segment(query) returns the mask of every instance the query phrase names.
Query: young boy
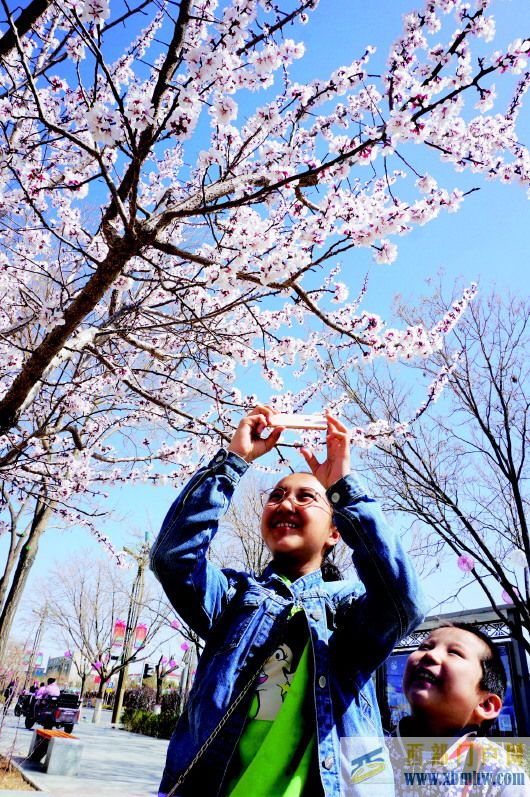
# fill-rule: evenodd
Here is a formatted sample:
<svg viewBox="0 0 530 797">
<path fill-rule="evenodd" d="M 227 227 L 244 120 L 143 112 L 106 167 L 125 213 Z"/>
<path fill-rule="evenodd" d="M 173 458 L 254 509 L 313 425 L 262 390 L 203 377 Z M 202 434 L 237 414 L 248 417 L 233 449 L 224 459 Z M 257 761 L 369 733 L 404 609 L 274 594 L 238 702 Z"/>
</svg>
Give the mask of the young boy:
<svg viewBox="0 0 530 797">
<path fill-rule="evenodd" d="M 257 406 L 239 425 L 227 451 L 221 451 L 191 479 L 170 510 L 152 552 L 152 566 L 177 612 L 206 641 L 189 699 L 170 742 L 159 797 L 347 797 L 393 797 L 394 790 L 381 737 L 382 731 L 371 675 L 388 656 L 396 642 L 421 620 L 417 578 L 398 537 L 387 527 L 379 507 L 350 473 L 350 431 L 337 419 L 327 415 L 326 460 L 320 463 L 310 450 L 301 449 L 311 472 L 289 474 L 265 495 L 260 531 L 273 559 L 261 575 L 217 568 L 207 559 L 207 549 L 249 463 L 269 451 L 278 440 L 281 428 L 261 437 L 271 424 L 271 407 Z M 341 537 L 350 548 L 359 580 L 326 581 L 322 571 L 323 558 Z M 355 741 L 355 754 L 344 746 Z"/>
<path fill-rule="evenodd" d="M 396 739 L 391 754 L 398 794 L 420 794 L 427 795 L 430 785 L 431 793 L 463 797 L 494 795 L 498 797 L 529 797 L 530 789 L 526 773 L 510 758 L 505 749 L 484 737 L 501 710 L 506 690 L 506 675 L 498 650 L 485 634 L 464 622 L 436 627 L 408 658 L 403 679 L 403 688 L 412 714 L 401 719 L 396 730 Z M 430 763 L 430 755 L 436 746 L 435 764 Z M 417 742 L 413 755 L 410 736 Z M 420 742 L 430 736 L 429 742 Z M 424 757 L 423 763 L 417 756 Z"/>
</svg>

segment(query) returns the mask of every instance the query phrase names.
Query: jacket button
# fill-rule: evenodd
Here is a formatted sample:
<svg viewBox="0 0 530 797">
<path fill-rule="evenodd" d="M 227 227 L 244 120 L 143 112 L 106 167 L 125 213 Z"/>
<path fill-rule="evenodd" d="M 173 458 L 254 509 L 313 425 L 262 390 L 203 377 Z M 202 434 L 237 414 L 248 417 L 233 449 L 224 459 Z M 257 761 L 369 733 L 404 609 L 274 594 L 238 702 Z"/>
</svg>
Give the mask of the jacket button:
<svg viewBox="0 0 530 797">
<path fill-rule="evenodd" d="M 221 455 L 220 455 L 216 457 L 214 461 L 217 463 L 221 463 L 224 459 L 225 458 Z"/>
<path fill-rule="evenodd" d="M 318 683 L 321 688 L 324 688 L 326 685 L 326 677 L 323 675 L 321 675 L 318 680 Z"/>
<path fill-rule="evenodd" d="M 327 770 L 330 770 L 333 766 L 334 760 L 332 755 L 330 755 L 324 759 L 322 763 L 323 767 Z"/>
<path fill-rule="evenodd" d="M 311 613 L 311 618 L 317 622 L 320 621 L 320 620 L 322 616 L 320 611 L 316 610 Z"/>
<path fill-rule="evenodd" d="M 338 492 L 334 492 L 330 497 L 330 499 L 332 502 L 333 503 L 337 503 L 340 499 L 340 495 Z"/>
</svg>

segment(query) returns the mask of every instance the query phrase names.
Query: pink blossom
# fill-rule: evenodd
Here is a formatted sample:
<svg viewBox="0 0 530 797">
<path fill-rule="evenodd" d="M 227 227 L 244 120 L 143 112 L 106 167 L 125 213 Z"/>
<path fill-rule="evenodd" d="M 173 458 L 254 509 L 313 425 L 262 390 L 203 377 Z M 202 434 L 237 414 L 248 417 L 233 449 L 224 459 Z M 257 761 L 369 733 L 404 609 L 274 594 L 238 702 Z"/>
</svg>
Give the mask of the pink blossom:
<svg viewBox="0 0 530 797">
<path fill-rule="evenodd" d="M 397 246 L 394 244 L 386 240 L 382 240 L 380 246 L 376 247 L 376 251 L 374 255 L 374 259 L 377 263 L 384 264 L 390 264 L 396 260 L 397 256 Z"/>
<path fill-rule="evenodd" d="M 437 187 L 437 183 L 430 175 L 426 174 L 423 177 L 417 180 L 416 184 L 421 193 L 428 194 L 435 190 Z"/>
<path fill-rule="evenodd" d="M 463 554 L 458 557 L 457 562 L 459 569 L 466 573 L 470 572 L 474 569 L 475 565 L 475 561 L 474 561 L 473 557 L 467 554 Z"/>
<path fill-rule="evenodd" d="M 91 23 L 100 23 L 105 21 L 110 15 L 110 9 L 108 0 L 81 0 L 78 7 L 79 18 L 84 22 Z"/>
</svg>

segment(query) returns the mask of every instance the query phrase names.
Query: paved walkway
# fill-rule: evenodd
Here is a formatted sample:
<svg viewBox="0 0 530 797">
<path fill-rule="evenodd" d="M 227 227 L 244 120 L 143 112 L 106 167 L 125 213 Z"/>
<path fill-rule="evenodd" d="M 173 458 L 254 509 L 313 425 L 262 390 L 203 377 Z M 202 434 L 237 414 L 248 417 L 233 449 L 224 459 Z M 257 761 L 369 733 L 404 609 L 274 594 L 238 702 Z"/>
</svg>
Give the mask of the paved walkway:
<svg viewBox="0 0 530 797">
<path fill-rule="evenodd" d="M 127 797 L 149 797 L 156 795 L 164 763 L 168 741 L 130 733 L 110 725 L 110 712 L 103 712 L 101 724 L 97 725 L 92 724 L 92 710 L 83 708 L 80 723 L 74 728 L 74 735 L 84 742 L 79 777 L 49 775 L 41 770 L 40 765 L 25 760 L 29 749 L 33 732 L 25 729 L 24 718 L 15 718 L 11 709 L 0 730 L 0 753 L 12 753 L 15 760 L 38 788 L 51 797 Z M 31 792 L 0 790 L 0 797 L 30 796 Z"/>
</svg>

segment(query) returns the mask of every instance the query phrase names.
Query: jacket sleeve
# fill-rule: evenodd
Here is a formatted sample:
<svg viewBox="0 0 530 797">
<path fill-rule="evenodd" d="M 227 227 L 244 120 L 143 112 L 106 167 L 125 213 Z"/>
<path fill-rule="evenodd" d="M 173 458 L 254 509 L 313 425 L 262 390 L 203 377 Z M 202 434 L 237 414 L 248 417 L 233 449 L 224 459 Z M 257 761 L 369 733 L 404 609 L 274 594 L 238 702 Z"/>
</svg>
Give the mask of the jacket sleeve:
<svg viewBox="0 0 530 797">
<path fill-rule="evenodd" d="M 397 642 L 421 622 L 424 616 L 424 601 L 415 570 L 397 535 L 387 525 L 379 505 L 352 476 L 346 476 L 326 491 L 334 512 L 334 522 L 344 541 L 352 551 L 353 563 L 364 588 L 361 592 L 349 591 L 349 595 L 339 603 L 337 620 L 338 626 L 343 628 L 345 652 L 355 647 L 362 686 L 375 670 L 389 655 Z"/>
<path fill-rule="evenodd" d="M 235 487 L 243 473 L 247 470 L 248 464 L 237 455 L 221 450 L 206 467 L 196 472 L 171 507 L 151 551 L 151 568 L 161 583 L 169 600 L 184 621 L 204 639 L 226 602 L 229 586 L 225 573 L 207 560 L 207 550 L 218 528 L 220 519 L 228 509 Z"/>
</svg>

